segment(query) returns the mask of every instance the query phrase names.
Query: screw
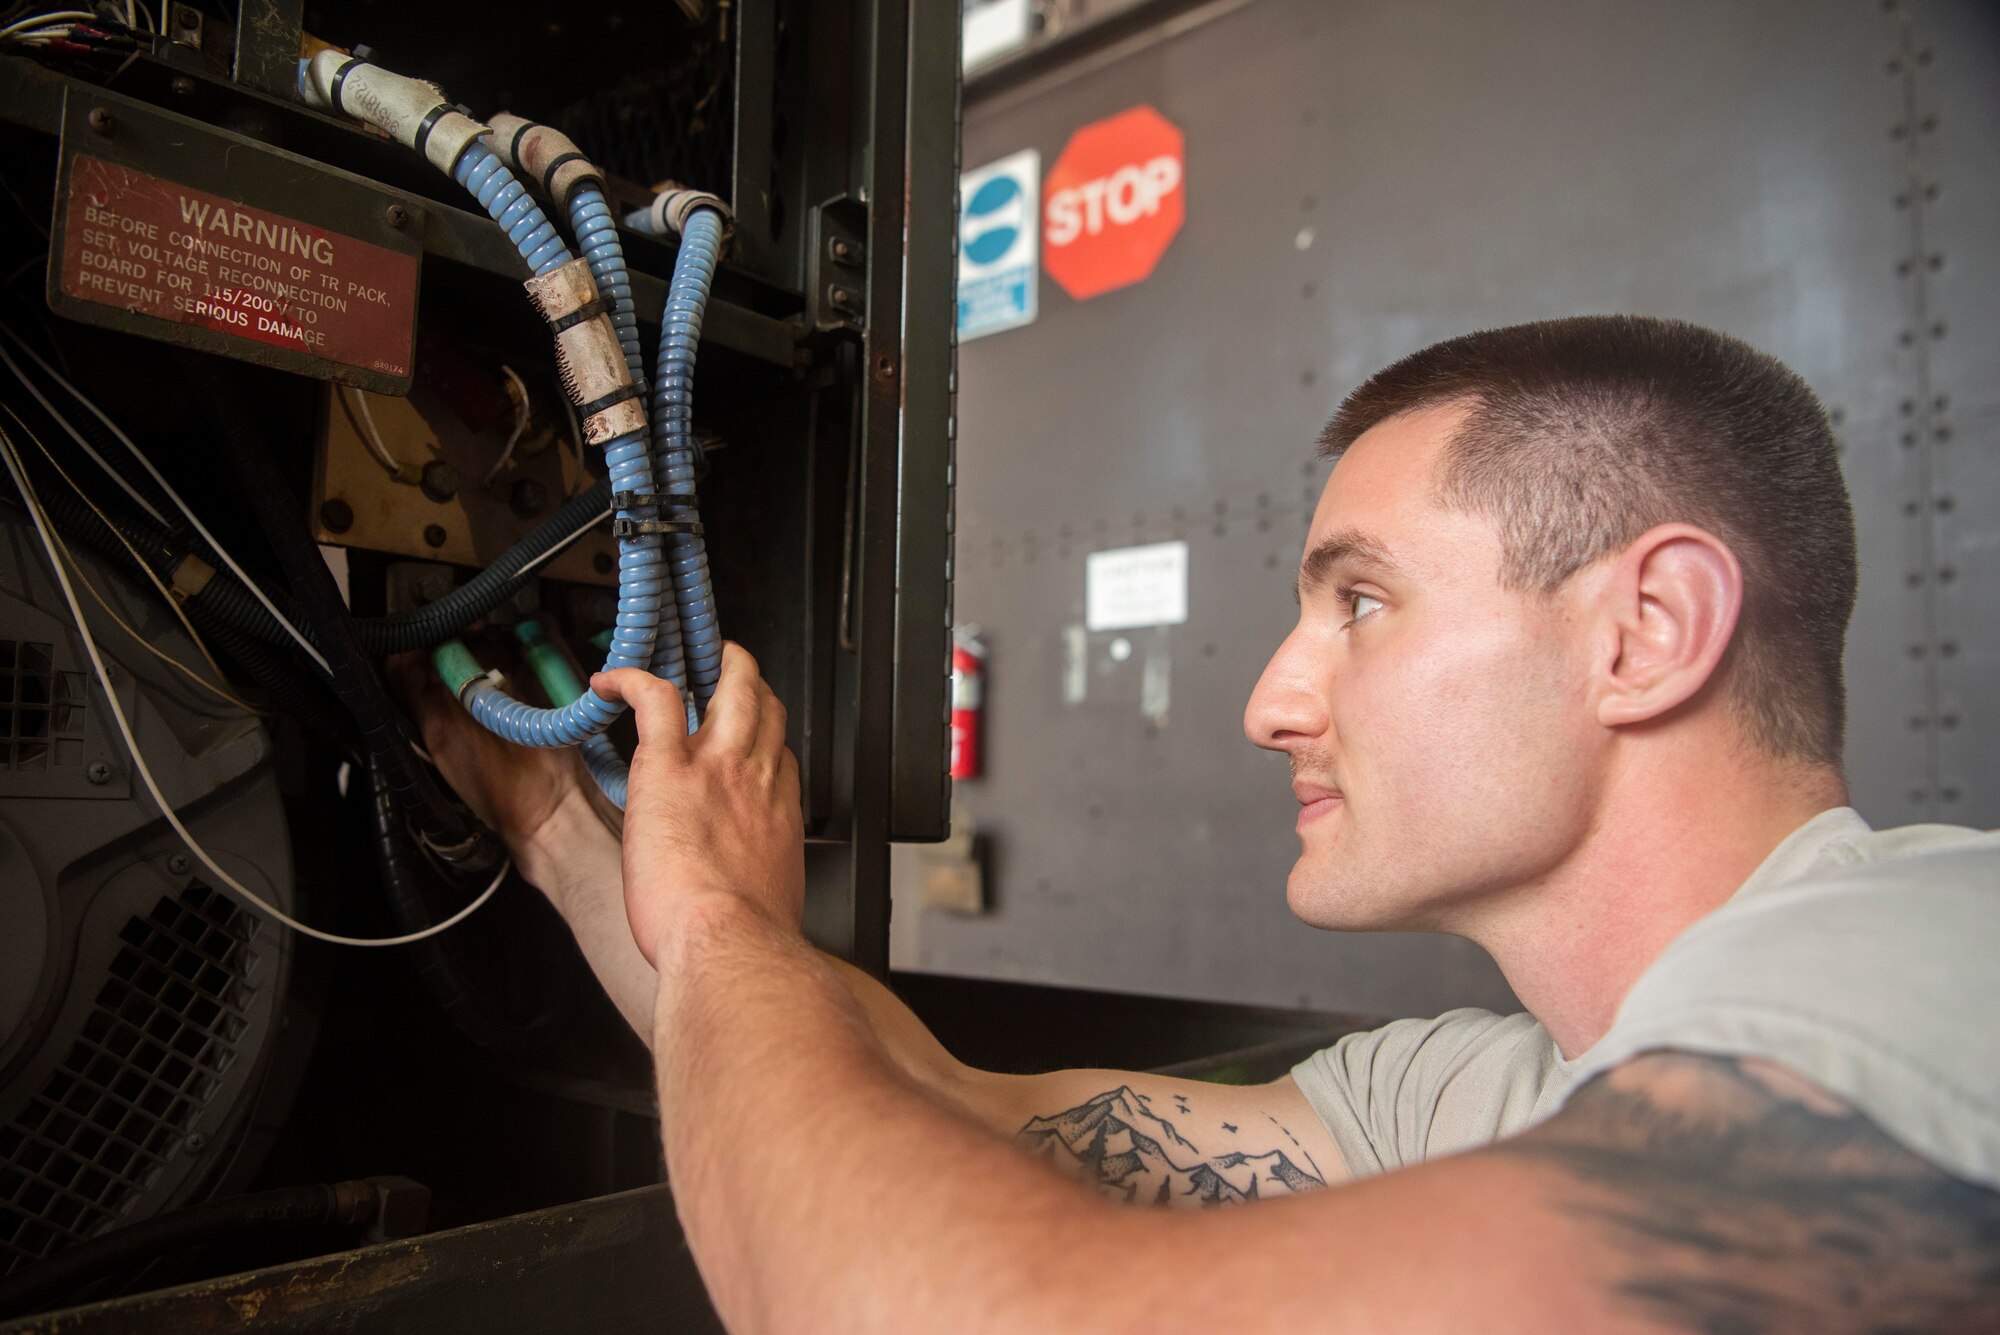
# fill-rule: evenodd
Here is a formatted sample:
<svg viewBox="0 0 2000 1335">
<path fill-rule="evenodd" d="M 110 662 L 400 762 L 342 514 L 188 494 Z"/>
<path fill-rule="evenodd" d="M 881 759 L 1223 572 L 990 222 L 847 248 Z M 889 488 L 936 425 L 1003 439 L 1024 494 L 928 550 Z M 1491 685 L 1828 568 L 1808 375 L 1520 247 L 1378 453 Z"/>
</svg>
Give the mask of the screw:
<svg viewBox="0 0 2000 1335">
<path fill-rule="evenodd" d="M 92 785 L 102 785 L 108 783 L 112 773 L 110 767 L 105 761 L 92 761 L 86 768 L 86 778 Z"/>
<path fill-rule="evenodd" d="M 332 533 L 345 533 L 351 529 L 355 518 L 351 505 L 343 499 L 333 498 L 322 503 L 319 513 L 322 526 Z"/>
<path fill-rule="evenodd" d="M 455 469 L 447 461 L 434 459 L 423 464 L 420 480 L 420 488 L 429 499 L 440 504 L 448 502 L 457 494 L 459 483 Z"/>
<path fill-rule="evenodd" d="M 191 30 L 200 26 L 201 17 L 199 11 L 191 6 L 183 5 L 178 7 L 176 21 L 180 27 Z"/>
<path fill-rule="evenodd" d="M 166 865 L 170 874 L 177 876 L 187 875 L 190 870 L 190 864 L 188 858 L 183 854 L 176 853 L 169 856 Z"/>
<path fill-rule="evenodd" d="M 207 1141 L 204 1134 L 196 1131 L 188 1134 L 185 1138 L 183 1143 L 186 1150 L 190 1153 L 199 1154 L 206 1148 Z"/>
<path fill-rule="evenodd" d="M 875 371 L 878 377 L 885 379 L 892 377 L 895 371 L 896 365 L 895 358 L 890 354 L 884 353 L 878 356 L 875 365 Z"/>
<path fill-rule="evenodd" d="M 192 78 L 182 75 L 172 79 L 170 86 L 173 93 L 178 96 L 184 97 L 191 96 L 195 90 L 195 84 Z"/>
<path fill-rule="evenodd" d="M 101 107 L 92 109 L 88 114 L 86 119 L 89 130 L 101 136 L 109 137 L 114 133 L 116 126 L 115 117 L 107 110 Z"/>
<path fill-rule="evenodd" d="M 422 536 L 425 543 L 432 548 L 438 548 L 443 546 L 447 539 L 447 531 L 440 525 L 434 523 L 428 525 L 424 528 Z"/>
<path fill-rule="evenodd" d="M 859 262 L 860 250 L 853 242 L 845 238 L 834 237 L 830 243 L 830 250 L 834 259 L 842 263 L 851 264 Z"/>
<path fill-rule="evenodd" d="M 829 287 L 828 292 L 829 305 L 837 312 L 851 316 L 857 316 L 859 312 L 858 294 L 851 288 L 837 284 Z"/>
<path fill-rule="evenodd" d="M 385 218 L 390 227 L 397 230 L 403 230 L 408 224 L 410 218 L 407 210 L 401 203 L 392 203 L 385 209 Z"/>
</svg>

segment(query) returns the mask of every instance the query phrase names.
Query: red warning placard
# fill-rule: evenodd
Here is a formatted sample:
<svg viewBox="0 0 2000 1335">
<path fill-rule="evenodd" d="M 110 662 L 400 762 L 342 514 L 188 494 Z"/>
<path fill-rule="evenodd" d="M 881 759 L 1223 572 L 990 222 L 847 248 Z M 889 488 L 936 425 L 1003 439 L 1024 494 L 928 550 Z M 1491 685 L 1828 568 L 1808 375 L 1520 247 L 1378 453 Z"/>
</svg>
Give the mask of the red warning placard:
<svg viewBox="0 0 2000 1335">
<path fill-rule="evenodd" d="M 203 329 L 382 374 L 407 379 L 411 369 L 419 265 L 416 257 L 80 153 L 73 159 L 60 259 L 60 292 L 66 297 Z"/>
<path fill-rule="evenodd" d="M 1044 264 L 1050 276 L 1074 298 L 1085 299 L 1141 281 L 1150 275 L 1184 223 L 1185 150 L 1182 132 L 1152 107 L 1141 105 L 1075 131 L 1044 183 Z"/>
</svg>

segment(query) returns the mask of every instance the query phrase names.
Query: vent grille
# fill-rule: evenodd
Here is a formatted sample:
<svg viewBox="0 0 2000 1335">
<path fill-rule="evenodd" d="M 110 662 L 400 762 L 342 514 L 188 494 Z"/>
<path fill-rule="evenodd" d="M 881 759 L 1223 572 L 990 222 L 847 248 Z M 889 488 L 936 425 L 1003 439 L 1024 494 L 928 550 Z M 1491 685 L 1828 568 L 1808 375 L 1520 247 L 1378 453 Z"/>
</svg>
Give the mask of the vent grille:
<svg viewBox="0 0 2000 1335">
<path fill-rule="evenodd" d="M 0 770 L 36 771 L 81 765 L 83 758 L 86 691 L 81 673 L 56 671 L 51 643 L 0 639 L 0 733 Z"/>
<path fill-rule="evenodd" d="M 108 1223 L 151 1181 L 201 1110 L 217 1093 L 245 1034 L 257 952 L 249 945 L 260 921 L 213 888 L 197 882 L 177 895 L 162 897 L 148 916 L 133 916 L 120 934 L 120 945 L 78 1038 L 38 1095 L 0 1133 L 0 1255 L 6 1270 L 50 1256 Z"/>
</svg>

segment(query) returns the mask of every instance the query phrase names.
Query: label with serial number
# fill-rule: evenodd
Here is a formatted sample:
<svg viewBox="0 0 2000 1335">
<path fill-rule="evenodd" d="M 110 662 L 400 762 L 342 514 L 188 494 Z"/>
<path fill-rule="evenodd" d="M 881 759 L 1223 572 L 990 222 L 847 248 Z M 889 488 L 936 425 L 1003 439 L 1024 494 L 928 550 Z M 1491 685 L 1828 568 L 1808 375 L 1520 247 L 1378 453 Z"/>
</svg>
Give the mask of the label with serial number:
<svg viewBox="0 0 2000 1335">
<path fill-rule="evenodd" d="M 419 266 L 417 257 L 80 152 L 71 160 L 59 270 L 62 297 L 291 352 L 326 363 L 404 380 L 410 376 Z M 310 372 L 311 366 L 245 349 L 234 354 Z M 187 340 L 230 352 L 208 339 Z"/>
</svg>

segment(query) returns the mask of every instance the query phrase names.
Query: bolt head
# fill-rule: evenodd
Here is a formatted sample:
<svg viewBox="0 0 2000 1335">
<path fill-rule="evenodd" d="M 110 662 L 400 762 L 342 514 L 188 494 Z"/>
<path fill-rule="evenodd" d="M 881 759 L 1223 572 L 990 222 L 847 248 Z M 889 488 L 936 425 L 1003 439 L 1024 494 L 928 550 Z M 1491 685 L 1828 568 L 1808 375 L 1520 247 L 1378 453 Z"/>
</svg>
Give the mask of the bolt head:
<svg viewBox="0 0 2000 1335">
<path fill-rule="evenodd" d="M 89 129 L 98 135 L 108 137 L 113 134 L 116 126 L 116 118 L 107 110 L 101 107 L 92 109 L 88 114 L 86 120 Z"/>
<path fill-rule="evenodd" d="M 321 522 L 324 528 L 333 533 L 345 533 L 352 528 L 355 518 L 351 505 L 343 499 L 331 498 L 323 503 L 319 512 Z"/>
<path fill-rule="evenodd" d="M 112 774 L 109 764 L 103 761 L 93 761 L 86 768 L 86 780 L 94 785 L 101 785 L 109 782 Z"/>
<path fill-rule="evenodd" d="M 385 211 L 385 217 L 389 226 L 394 229 L 401 230 L 407 227 L 410 220 L 408 211 L 401 203 L 391 203 Z"/>
<path fill-rule="evenodd" d="M 443 526 L 436 524 L 430 524 L 424 528 L 422 536 L 426 544 L 433 548 L 440 548 L 445 544 L 448 535 Z"/>
<path fill-rule="evenodd" d="M 167 868 L 172 875 L 178 876 L 187 875 L 190 870 L 190 861 L 184 854 L 172 854 L 167 860 Z"/>
<path fill-rule="evenodd" d="M 421 475 L 420 486 L 425 495 L 434 502 L 443 503 L 450 501 L 455 497 L 459 488 L 459 479 L 451 464 L 443 460 L 433 459 L 424 464 Z"/>
<path fill-rule="evenodd" d="M 196 86 L 194 81 L 191 77 L 184 75 L 173 77 L 170 86 L 171 90 L 176 96 L 187 97 L 193 94 Z"/>
</svg>

